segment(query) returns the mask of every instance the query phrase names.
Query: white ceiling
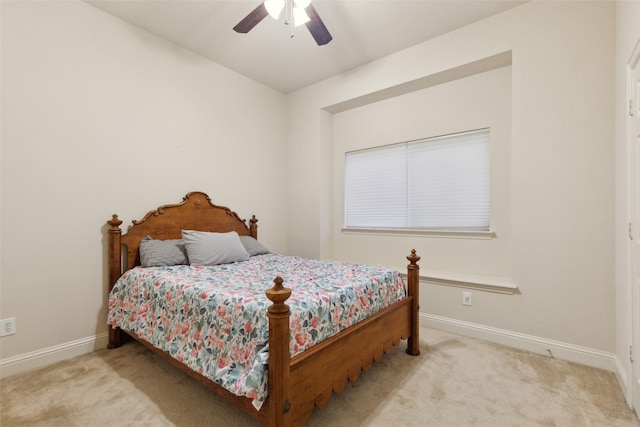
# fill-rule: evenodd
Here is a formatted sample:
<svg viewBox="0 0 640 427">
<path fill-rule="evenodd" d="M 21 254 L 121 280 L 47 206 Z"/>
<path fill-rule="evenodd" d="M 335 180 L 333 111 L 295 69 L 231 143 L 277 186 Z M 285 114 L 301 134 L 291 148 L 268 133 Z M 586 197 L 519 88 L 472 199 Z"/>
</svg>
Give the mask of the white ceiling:
<svg viewBox="0 0 640 427">
<path fill-rule="evenodd" d="M 291 92 L 385 56 L 519 5 L 524 0 L 313 0 L 314 6 L 333 38 L 329 44 L 318 47 L 304 25 L 294 29 L 294 38 L 289 37 L 291 31 L 282 18 L 277 22 L 268 16 L 246 35 L 237 33 L 231 29 L 259 4 L 261 0 L 84 0 L 89 4 L 244 75 L 284 93 Z"/>
</svg>

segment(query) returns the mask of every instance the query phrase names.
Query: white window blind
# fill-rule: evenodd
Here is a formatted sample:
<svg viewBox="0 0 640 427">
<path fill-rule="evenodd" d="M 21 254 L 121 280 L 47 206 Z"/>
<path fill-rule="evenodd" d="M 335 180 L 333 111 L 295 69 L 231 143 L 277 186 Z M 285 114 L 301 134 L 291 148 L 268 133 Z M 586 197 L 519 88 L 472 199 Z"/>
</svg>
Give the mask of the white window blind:
<svg viewBox="0 0 640 427">
<path fill-rule="evenodd" d="M 350 228 L 371 228 L 479 231 L 488 231 L 490 218 L 490 182 L 489 129 L 426 139 L 366 150 L 346 153 L 345 158 L 345 227 Z"/>
</svg>

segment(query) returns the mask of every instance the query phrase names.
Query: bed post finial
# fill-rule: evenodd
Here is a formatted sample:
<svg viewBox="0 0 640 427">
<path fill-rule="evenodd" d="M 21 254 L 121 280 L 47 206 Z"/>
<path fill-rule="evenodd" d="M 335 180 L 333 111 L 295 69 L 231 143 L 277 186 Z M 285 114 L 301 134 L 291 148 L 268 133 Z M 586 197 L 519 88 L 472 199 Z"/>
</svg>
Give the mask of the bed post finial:
<svg viewBox="0 0 640 427">
<path fill-rule="evenodd" d="M 268 307 L 269 329 L 269 365 L 268 370 L 269 402 L 269 426 L 281 426 L 286 427 L 291 424 L 290 413 L 291 405 L 289 395 L 290 363 L 290 334 L 289 323 L 290 313 L 289 306 L 284 302 L 291 296 L 291 289 L 283 287 L 283 279 L 279 276 L 274 279 L 274 286 L 266 291 L 267 298 L 274 303 Z"/>
<path fill-rule="evenodd" d="M 255 215 L 252 215 L 252 217 L 249 222 L 250 222 L 250 233 L 253 238 L 257 240 L 257 230 L 258 226 L 257 225 L 258 220 Z"/>
<path fill-rule="evenodd" d="M 274 280 L 274 286 L 266 291 L 266 294 L 269 300 L 273 301 L 273 305 L 269 307 L 269 313 L 288 313 L 289 309 L 287 305 L 283 303 L 290 297 L 292 290 L 283 286 L 283 279 L 278 275 Z"/>
<path fill-rule="evenodd" d="M 418 261 L 422 258 L 416 254 L 416 250 L 412 248 L 411 253 L 411 254 L 406 257 L 410 262 L 409 269 L 413 266 L 415 266 L 412 268 L 420 270 L 419 269 L 419 265 L 418 267 L 417 262 Z"/>
<path fill-rule="evenodd" d="M 416 250 L 412 249 L 410 255 L 406 257 L 410 262 L 407 267 L 408 287 L 409 294 L 412 298 L 411 307 L 411 335 L 408 339 L 407 348 L 407 354 L 416 356 L 420 354 L 419 341 L 419 266 L 417 263 L 421 258 L 416 254 Z"/>
</svg>

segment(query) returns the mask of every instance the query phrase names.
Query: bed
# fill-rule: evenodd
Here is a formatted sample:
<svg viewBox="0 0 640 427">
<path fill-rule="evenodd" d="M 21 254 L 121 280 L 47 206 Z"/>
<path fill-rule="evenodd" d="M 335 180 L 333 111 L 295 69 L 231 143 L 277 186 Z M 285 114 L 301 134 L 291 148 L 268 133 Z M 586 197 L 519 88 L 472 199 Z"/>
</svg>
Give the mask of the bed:
<svg viewBox="0 0 640 427">
<path fill-rule="evenodd" d="M 117 348 L 132 337 L 254 418 L 269 426 L 299 426 L 307 420 L 315 408 L 325 406 L 333 392 L 341 392 L 349 381 L 357 380 L 359 375 L 403 339 L 407 340 L 407 354 L 419 356 L 418 303 L 419 257 L 413 249 L 408 257 L 407 284 L 396 277 L 397 272 L 383 271 L 376 267 L 327 261 L 323 262 L 273 254 L 257 243 L 257 217 L 245 221 L 227 207 L 213 204 L 204 192 L 190 192 L 180 203 L 165 205 L 150 211 L 140 220 L 135 220 L 124 235 L 120 227 L 122 222 L 115 213 L 108 222 L 109 306 L 109 348 Z M 185 264 L 143 268 L 150 261 L 141 258 L 141 247 L 151 243 L 166 243 L 192 238 L 196 236 L 232 236 L 260 248 L 255 254 L 248 249 L 249 259 L 203 267 Z M 234 372 L 232 384 L 211 376 L 210 371 L 229 371 L 228 366 L 235 368 L 242 363 L 219 362 L 228 355 L 216 350 L 216 345 L 222 349 L 221 335 L 243 339 L 232 346 L 239 359 L 251 357 L 257 371 L 264 371 L 263 377 L 248 371 Z M 163 326 L 166 316 L 155 309 L 172 301 L 171 315 L 179 313 L 182 331 L 190 341 L 182 347 L 162 344 L 176 330 Z M 227 326 L 223 333 L 208 324 L 225 320 L 224 307 L 218 304 L 221 298 L 242 306 L 241 313 L 246 319 L 244 327 Z M 342 302 L 355 317 L 341 319 L 334 303 L 328 315 L 326 308 L 330 297 L 324 294 L 325 286 L 334 288 Z M 319 277 L 339 276 L 342 282 L 353 282 L 352 287 L 325 285 Z M 242 275 L 251 286 L 246 297 L 237 297 Z M 320 284 L 308 296 L 297 283 L 301 281 Z M 231 274 L 221 281 L 227 285 L 216 289 L 208 288 L 222 273 Z M 366 315 L 354 308 L 359 300 L 372 311 Z M 197 296 L 186 303 L 176 300 L 191 291 Z M 318 328 L 303 335 L 300 323 Z M 141 299 L 152 294 L 162 296 L 162 302 Z M 372 274 L 380 284 L 360 275 Z M 336 329 L 330 333 L 322 329 L 330 324 Z M 212 313 L 207 313 L 202 305 L 212 306 Z M 207 316 L 207 321 L 199 320 L 198 313 Z M 249 336 L 256 338 L 259 345 L 249 340 Z M 317 309 L 322 313 L 300 311 Z M 215 352 L 217 359 L 206 359 Z M 121 313 L 129 306 L 131 312 Z M 317 322 L 323 318 L 335 320 Z M 388 288 L 370 288 L 384 285 Z M 254 378 L 263 378 L 262 384 Z"/>
</svg>

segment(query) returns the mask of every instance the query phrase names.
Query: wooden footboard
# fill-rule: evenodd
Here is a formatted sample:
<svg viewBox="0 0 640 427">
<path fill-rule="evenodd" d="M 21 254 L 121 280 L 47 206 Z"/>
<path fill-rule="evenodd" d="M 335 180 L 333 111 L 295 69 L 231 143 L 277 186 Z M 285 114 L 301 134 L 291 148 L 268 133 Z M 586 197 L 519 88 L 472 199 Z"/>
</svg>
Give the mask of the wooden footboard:
<svg viewBox="0 0 640 427">
<path fill-rule="evenodd" d="M 408 257 L 408 297 L 382 310 L 375 315 L 341 332 L 291 359 L 289 354 L 289 309 L 285 302 L 292 290 L 283 287 L 281 278 L 276 278 L 274 287 L 267 291 L 267 297 L 274 303 L 269 309 L 269 386 L 268 411 L 269 426 L 285 427 L 302 425 L 309 417 L 316 406 L 321 408 L 327 404 L 333 392 L 341 392 L 349 381 L 356 381 L 362 372 L 370 368 L 373 361 L 377 361 L 402 339 L 407 339 L 407 353 L 416 356 L 420 354 L 418 306 L 419 294 L 419 267 L 417 262 L 420 258 L 413 249 Z"/>
<path fill-rule="evenodd" d="M 419 257 L 414 249 L 407 258 L 408 296 L 402 300 L 296 356 L 291 359 L 289 350 L 290 336 L 289 322 L 290 312 L 286 302 L 292 291 L 284 287 L 281 277 L 275 278 L 273 287 L 265 292 L 273 304 L 268 308 L 269 326 L 269 361 L 268 378 L 269 396 L 260 410 L 256 411 L 249 398 L 236 396 L 214 382 L 195 372 L 177 360 L 143 340 L 139 341 L 168 361 L 259 421 L 273 427 L 300 426 L 307 420 L 315 408 L 325 406 L 333 392 L 341 392 L 349 381 L 355 381 L 366 370 L 402 339 L 407 339 L 407 353 L 416 356 L 420 354 L 418 306 L 419 296 Z M 213 205 L 206 193 L 194 192 L 188 194 L 180 204 L 162 206 L 150 212 L 140 221 L 133 221 L 133 225 L 124 236 L 120 228 L 122 221 L 115 214 L 109 222 L 109 292 L 124 271 L 139 264 L 138 246 L 141 239 L 147 235 L 161 239 L 178 239 L 182 229 L 223 232 L 236 231 L 241 235 L 257 237 L 257 220 L 254 215 L 248 224 L 226 207 Z M 135 335 L 109 326 L 109 348 L 121 346 L 124 332 L 136 339 Z"/>
</svg>

